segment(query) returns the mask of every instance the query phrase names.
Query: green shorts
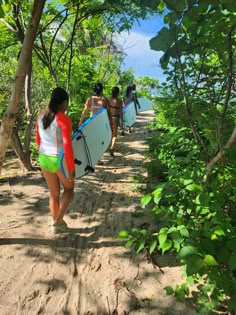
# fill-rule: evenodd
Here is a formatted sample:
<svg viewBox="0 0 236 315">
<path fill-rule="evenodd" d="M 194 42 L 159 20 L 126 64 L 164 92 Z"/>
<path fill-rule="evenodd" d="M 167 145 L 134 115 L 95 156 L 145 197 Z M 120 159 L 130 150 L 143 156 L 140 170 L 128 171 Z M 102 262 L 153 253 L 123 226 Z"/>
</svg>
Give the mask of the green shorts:
<svg viewBox="0 0 236 315">
<path fill-rule="evenodd" d="M 39 154 L 39 163 L 42 168 L 50 172 L 55 173 L 57 172 L 60 167 L 60 156 L 51 156 L 47 155 Z"/>
</svg>

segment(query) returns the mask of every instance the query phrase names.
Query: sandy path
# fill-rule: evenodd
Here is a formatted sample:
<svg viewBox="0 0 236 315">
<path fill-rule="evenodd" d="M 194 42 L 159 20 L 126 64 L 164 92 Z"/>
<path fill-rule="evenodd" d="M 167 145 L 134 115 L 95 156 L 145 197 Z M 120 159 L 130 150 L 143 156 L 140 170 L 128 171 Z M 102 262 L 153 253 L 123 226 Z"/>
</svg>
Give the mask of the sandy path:
<svg viewBox="0 0 236 315">
<path fill-rule="evenodd" d="M 113 159 L 106 153 L 103 160 L 105 165 L 98 166 L 95 174 L 84 177 L 76 183 L 75 195 L 66 219 L 74 234 L 50 234 L 50 219 L 48 207 L 48 191 L 40 173 L 31 173 L 24 176 L 18 176 L 1 184 L 0 255 L 0 315 L 33 315 L 38 314 L 57 315 L 109 315 L 124 314 L 177 315 L 196 315 L 189 304 L 180 304 L 171 297 L 164 295 L 163 286 L 179 282 L 182 270 L 175 262 L 174 258 L 170 256 L 159 257 L 157 261 L 163 272 L 154 267 L 144 252 L 136 255 L 133 250 L 124 248 L 123 243 L 115 239 L 120 229 L 139 227 L 153 219 L 137 215 L 141 210 L 139 203 L 139 197 L 135 189 L 134 176 L 145 176 L 145 171 L 142 166 L 146 147 L 145 140 L 147 133 L 146 124 L 152 117 L 152 111 L 140 115 L 135 127 L 135 132 L 119 138 L 116 155 Z"/>
</svg>

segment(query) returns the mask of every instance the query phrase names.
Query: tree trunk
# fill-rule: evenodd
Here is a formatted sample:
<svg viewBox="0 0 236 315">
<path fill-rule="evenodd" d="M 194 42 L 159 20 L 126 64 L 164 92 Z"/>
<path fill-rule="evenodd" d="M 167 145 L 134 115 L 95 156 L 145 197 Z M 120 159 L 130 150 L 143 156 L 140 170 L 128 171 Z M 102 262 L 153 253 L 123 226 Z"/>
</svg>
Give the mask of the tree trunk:
<svg viewBox="0 0 236 315">
<path fill-rule="evenodd" d="M 19 136 L 17 130 L 13 128 L 11 135 L 11 145 L 16 154 L 19 159 L 21 163 L 22 169 L 25 170 L 29 171 L 33 169 L 31 162 L 30 155 L 31 154 L 26 154 L 23 149 Z"/>
<path fill-rule="evenodd" d="M 32 133 L 33 125 L 33 118 L 31 104 L 31 87 L 32 65 L 32 59 L 29 65 L 29 66 L 29 68 L 28 73 L 27 73 L 25 81 L 25 108 L 27 119 L 27 125 L 25 130 L 24 145 L 21 144 L 21 142 L 18 131 L 19 128 L 13 128 L 11 136 L 11 144 L 13 149 L 20 160 L 23 169 L 29 171 L 33 169 L 31 162 L 31 158 L 30 145 Z"/>
<path fill-rule="evenodd" d="M 39 24 L 42 14 L 44 6 L 46 0 L 34 0 L 34 2 L 30 21 L 28 25 L 26 33 L 22 47 L 19 59 L 11 96 L 8 107 L 5 112 L 3 116 L 2 122 L 0 128 L 0 175 L 1 173 L 2 167 L 8 145 L 16 118 L 19 111 L 20 103 L 25 81 L 26 75 L 29 69 L 29 65 L 31 61 L 32 53 L 33 46 Z"/>
<path fill-rule="evenodd" d="M 28 170 L 32 170 L 32 167 L 30 155 L 31 155 L 30 148 L 30 144 L 32 136 L 33 123 L 33 119 L 31 99 L 31 88 L 32 68 L 32 58 L 31 60 L 25 82 L 25 105 L 27 120 L 27 126 L 25 131 L 24 150 L 25 157 L 24 160 L 24 167 Z"/>
</svg>

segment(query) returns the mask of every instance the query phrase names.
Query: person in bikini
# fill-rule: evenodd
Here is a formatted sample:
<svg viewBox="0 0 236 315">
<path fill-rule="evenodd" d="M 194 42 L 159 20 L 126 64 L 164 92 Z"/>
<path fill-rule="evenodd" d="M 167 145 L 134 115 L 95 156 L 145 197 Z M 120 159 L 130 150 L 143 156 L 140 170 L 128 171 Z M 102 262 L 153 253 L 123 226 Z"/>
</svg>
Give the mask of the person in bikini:
<svg viewBox="0 0 236 315">
<path fill-rule="evenodd" d="M 91 112 L 90 116 L 94 115 L 96 113 L 103 108 L 103 107 L 107 109 L 109 105 L 109 100 L 105 97 L 103 95 L 103 85 L 100 83 L 96 83 L 94 87 L 94 92 L 93 96 L 89 97 L 86 101 L 83 112 L 82 113 L 78 126 L 79 127 L 81 126 L 85 118 L 88 111 L 91 110 Z"/>
<path fill-rule="evenodd" d="M 119 99 L 119 92 L 120 92 L 118 87 L 113 87 L 112 90 L 112 95 L 109 99 L 109 105 L 108 109 L 110 113 L 111 120 L 112 138 L 110 146 L 110 155 L 113 156 L 114 156 L 114 147 L 116 142 L 117 136 L 118 126 L 119 120 L 120 118 L 121 127 L 123 130 L 123 116 L 122 107 L 123 103 L 121 99 Z"/>
<path fill-rule="evenodd" d="M 136 114 L 138 113 L 137 108 L 140 108 L 140 105 L 137 98 L 136 93 L 136 85 L 134 84 L 130 84 L 132 85 L 128 85 L 124 99 L 124 107 L 128 105 L 130 102 L 134 102 L 136 113 Z"/>
<path fill-rule="evenodd" d="M 72 132 L 72 123 L 69 117 L 64 113 L 68 107 L 68 102 L 69 98 L 67 93 L 64 89 L 57 87 L 52 92 L 50 101 L 46 110 L 39 114 L 36 123 L 36 140 L 39 150 L 39 162 L 43 174 L 47 183 L 50 192 L 49 203 L 50 210 L 53 220 L 52 232 L 56 233 L 59 231 L 70 231 L 66 223 L 63 219 L 69 205 L 73 197 L 75 173 L 75 168 L 74 159 L 71 136 Z M 64 153 L 69 172 L 69 179 L 65 178 L 61 170 L 60 165 L 61 156 L 64 151 Z M 60 184 L 62 184 L 64 191 L 60 201 Z"/>
<path fill-rule="evenodd" d="M 94 87 L 94 92 L 93 96 L 89 97 L 86 101 L 78 126 L 79 127 L 81 126 L 85 118 L 88 111 L 91 110 L 90 116 L 94 115 L 96 113 L 104 107 L 104 108 L 108 109 L 109 104 L 109 100 L 105 97 L 103 95 L 103 85 L 100 83 L 96 83 Z M 103 164 L 103 163 L 100 159 L 97 164 L 99 165 Z M 109 121 L 110 120 L 111 122 L 110 114 L 108 110 Z"/>
<path fill-rule="evenodd" d="M 136 113 L 137 115 L 138 113 L 138 107 L 140 110 L 140 105 L 137 97 L 136 90 L 136 84 L 132 83 L 134 84 L 131 84 L 132 90 L 132 97 L 135 105 Z"/>
</svg>

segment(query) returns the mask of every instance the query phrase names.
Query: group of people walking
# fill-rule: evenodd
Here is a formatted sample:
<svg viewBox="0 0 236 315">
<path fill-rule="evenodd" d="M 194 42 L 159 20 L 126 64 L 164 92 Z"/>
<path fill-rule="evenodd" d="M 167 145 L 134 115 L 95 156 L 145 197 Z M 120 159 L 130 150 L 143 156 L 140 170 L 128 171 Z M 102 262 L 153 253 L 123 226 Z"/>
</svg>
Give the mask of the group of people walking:
<svg viewBox="0 0 236 315">
<path fill-rule="evenodd" d="M 64 219 L 64 216 L 71 201 L 73 196 L 75 175 L 75 167 L 71 136 L 72 134 L 72 123 L 70 119 L 65 113 L 68 107 L 69 95 L 64 89 L 58 87 L 53 90 L 48 106 L 45 111 L 40 114 L 36 122 L 36 139 L 39 150 L 39 163 L 48 186 L 49 190 L 49 206 L 53 221 L 52 228 L 52 232 L 56 233 L 60 231 L 70 231 Z M 128 86 L 125 94 L 124 103 L 119 96 L 120 91 L 117 86 L 113 87 L 111 92 L 111 96 L 108 98 L 103 95 L 103 85 L 97 82 L 94 87 L 94 95 L 88 98 L 85 104 L 78 126 L 81 126 L 89 109 L 91 116 L 98 112 L 103 107 L 107 109 L 112 131 L 112 137 L 109 150 L 111 156 L 114 156 L 114 147 L 116 142 L 119 122 L 123 132 L 123 118 L 122 107 L 127 105 L 133 100 L 137 112 L 138 102 L 135 91 L 137 87 L 133 84 Z M 65 157 L 69 172 L 69 179 L 65 178 L 60 167 L 61 152 L 64 152 Z M 63 193 L 60 199 L 60 183 L 63 187 Z"/>
<path fill-rule="evenodd" d="M 78 126 L 81 126 L 85 118 L 88 111 L 91 110 L 91 116 L 97 112 L 103 107 L 107 109 L 111 125 L 112 137 L 110 147 L 110 155 L 114 157 L 114 147 L 116 142 L 119 123 L 122 130 L 122 135 L 124 135 L 124 122 L 122 108 L 126 106 L 133 101 L 137 112 L 137 108 L 138 102 L 136 95 L 136 85 L 134 84 L 128 86 L 126 92 L 124 99 L 124 103 L 119 97 L 120 91 L 118 87 L 116 86 L 112 88 L 111 95 L 109 98 L 103 96 L 103 86 L 101 83 L 97 83 L 94 88 L 94 92 L 93 96 L 89 97 L 86 102 Z"/>
</svg>

